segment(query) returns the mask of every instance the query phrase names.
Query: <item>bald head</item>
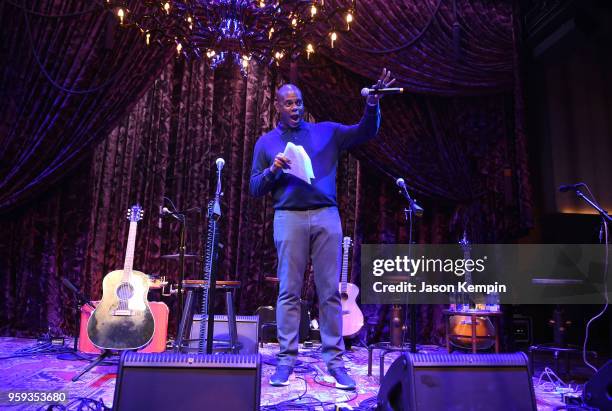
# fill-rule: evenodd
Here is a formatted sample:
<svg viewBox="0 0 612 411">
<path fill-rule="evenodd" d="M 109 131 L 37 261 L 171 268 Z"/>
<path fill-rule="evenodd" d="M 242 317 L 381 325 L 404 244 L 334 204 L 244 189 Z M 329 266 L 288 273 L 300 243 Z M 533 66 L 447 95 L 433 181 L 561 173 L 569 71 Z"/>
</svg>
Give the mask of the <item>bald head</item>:
<svg viewBox="0 0 612 411">
<path fill-rule="evenodd" d="M 300 89 L 296 86 L 292 84 L 288 83 L 281 86 L 277 89 L 276 94 L 276 98 L 277 100 L 284 99 L 287 94 L 289 93 L 293 93 L 297 94 L 301 99 L 301 93 Z"/>
<path fill-rule="evenodd" d="M 298 87 L 292 84 L 285 84 L 277 89 L 275 107 L 280 117 L 280 122 L 283 126 L 291 128 L 296 128 L 302 119 L 304 111 L 304 107 L 301 92 Z"/>
</svg>

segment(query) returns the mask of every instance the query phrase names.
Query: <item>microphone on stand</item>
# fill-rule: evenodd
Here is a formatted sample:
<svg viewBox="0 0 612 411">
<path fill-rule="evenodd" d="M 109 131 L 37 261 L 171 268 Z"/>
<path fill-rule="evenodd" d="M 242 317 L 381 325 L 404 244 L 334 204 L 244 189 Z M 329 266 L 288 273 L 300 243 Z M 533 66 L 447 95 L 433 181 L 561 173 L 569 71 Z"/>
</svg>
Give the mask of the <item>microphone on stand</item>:
<svg viewBox="0 0 612 411">
<path fill-rule="evenodd" d="M 217 170 L 220 171 L 223 169 L 223 168 L 225 164 L 225 160 L 222 158 L 217 158 L 215 164 L 216 162 Z"/>
<path fill-rule="evenodd" d="M 70 289 L 77 298 L 80 304 L 84 305 L 88 305 L 92 308 L 95 309 L 96 307 L 90 302 L 89 298 L 88 298 L 82 294 L 72 282 L 65 277 L 62 277 L 61 282 L 69 289 Z"/>
<path fill-rule="evenodd" d="M 213 207 L 213 211 L 217 216 L 221 215 L 220 201 L 220 197 L 223 195 L 222 190 L 221 172 L 225 164 L 225 160 L 222 158 L 217 158 L 215 162 L 217 167 L 217 184 L 214 203 Z"/>
<path fill-rule="evenodd" d="M 574 191 L 581 187 L 585 186 L 585 183 L 575 183 L 577 184 L 562 185 L 559 187 L 559 191 L 561 192 Z"/>
<path fill-rule="evenodd" d="M 176 213 L 171 211 L 166 207 L 163 207 L 161 208 L 160 217 L 161 220 L 161 217 L 169 215 L 180 221 L 182 221 L 180 213 Z"/>
<path fill-rule="evenodd" d="M 409 202 L 409 206 L 412 211 L 417 217 L 421 217 L 423 215 L 424 209 L 417 204 L 415 200 L 411 198 L 406 187 L 405 182 L 403 178 L 398 178 L 396 181 L 396 185 L 401 188 L 400 193 L 404 195 Z"/>
<path fill-rule="evenodd" d="M 378 89 L 374 88 L 364 88 L 361 90 L 361 94 L 364 98 L 370 95 L 381 95 L 400 94 L 404 93 L 404 88 L 380 88 Z"/>
</svg>

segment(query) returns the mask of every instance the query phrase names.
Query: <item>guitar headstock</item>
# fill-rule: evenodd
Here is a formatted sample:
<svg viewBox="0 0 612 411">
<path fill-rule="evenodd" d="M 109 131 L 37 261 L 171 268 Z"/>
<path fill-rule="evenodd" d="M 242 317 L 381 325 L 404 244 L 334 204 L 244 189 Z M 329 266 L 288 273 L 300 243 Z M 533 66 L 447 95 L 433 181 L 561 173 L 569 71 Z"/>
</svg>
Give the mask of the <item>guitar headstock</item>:
<svg viewBox="0 0 612 411">
<path fill-rule="evenodd" d="M 468 238 L 467 235 L 466 231 L 463 232 L 463 237 L 459 240 L 458 244 L 461 246 L 464 251 L 470 251 L 471 247 L 471 243 Z"/>
<path fill-rule="evenodd" d="M 140 205 L 136 204 L 127 210 L 127 219 L 131 222 L 136 222 L 140 221 L 143 217 L 144 213 L 144 211 Z"/>
<path fill-rule="evenodd" d="M 343 239 L 343 248 L 346 249 L 350 248 L 353 244 L 351 237 L 347 236 L 346 235 Z"/>
</svg>

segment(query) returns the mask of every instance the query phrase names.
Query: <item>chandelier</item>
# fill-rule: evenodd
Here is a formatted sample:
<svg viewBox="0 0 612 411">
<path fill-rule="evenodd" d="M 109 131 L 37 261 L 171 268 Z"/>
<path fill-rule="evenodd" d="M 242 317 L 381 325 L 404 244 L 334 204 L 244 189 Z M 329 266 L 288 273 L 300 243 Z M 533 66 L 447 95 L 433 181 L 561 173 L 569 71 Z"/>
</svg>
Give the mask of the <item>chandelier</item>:
<svg viewBox="0 0 612 411">
<path fill-rule="evenodd" d="M 115 14 L 122 26 L 136 26 L 142 33 L 146 44 L 172 44 L 176 49 L 177 54 L 190 58 L 208 58 L 213 69 L 224 61 L 232 60 L 239 65 L 244 75 L 251 59 L 267 64 L 279 64 L 285 58 L 296 59 L 300 56 L 308 58 L 320 48 L 334 48 L 342 32 L 350 30 L 355 10 L 355 0 L 171 0 L 131 2 L 135 4 L 133 11 L 128 7 L 130 2 L 117 0 L 105 0 L 105 6 Z"/>
</svg>

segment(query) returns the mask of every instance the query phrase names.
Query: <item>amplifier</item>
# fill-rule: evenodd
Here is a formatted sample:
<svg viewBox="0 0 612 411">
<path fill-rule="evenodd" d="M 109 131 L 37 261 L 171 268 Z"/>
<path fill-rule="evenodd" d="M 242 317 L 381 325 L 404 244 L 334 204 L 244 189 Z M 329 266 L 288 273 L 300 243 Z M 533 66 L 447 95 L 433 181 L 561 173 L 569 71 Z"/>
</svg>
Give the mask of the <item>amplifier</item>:
<svg viewBox="0 0 612 411">
<path fill-rule="evenodd" d="M 260 395 L 261 365 L 259 355 L 222 354 L 218 355 L 172 353 L 148 353 L 122 352 L 114 395 L 113 410 L 137 410 L 160 411 L 172 410 L 193 411 L 207 409 L 218 411 L 259 410 Z"/>
<path fill-rule="evenodd" d="M 236 316 L 236 323 L 238 336 L 239 350 L 239 354 L 258 354 L 258 348 L 259 316 Z M 226 342 L 230 340 L 228 317 L 225 315 L 215 315 L 213 341 Z M 194 315 L 190 335 L 189 350 L 197 351 L 198 346 L 198 342 L 200 334 L 200 330 L 201 314 Z"/>
<path fill-rule="evenodd" d="M 167 333 L 169 314 L 169 308 L 164 302 L 148 302 L 155 321 L 155 330 L 151 342 L 145 347 L 139 350 L 139 352 L 162 352 L 166 350 Z M 89 337 L 87 331 L 87 325 L 93 309 L 87 305 L 83 305 L 81 309 L 80 325 L 78 346 L 78 350 L 85 353 L 98 354 L 102 351 L 94 346 Z M 98 300 L 91 303 L 95 306 L 100 302 Z"/>
</svg>

